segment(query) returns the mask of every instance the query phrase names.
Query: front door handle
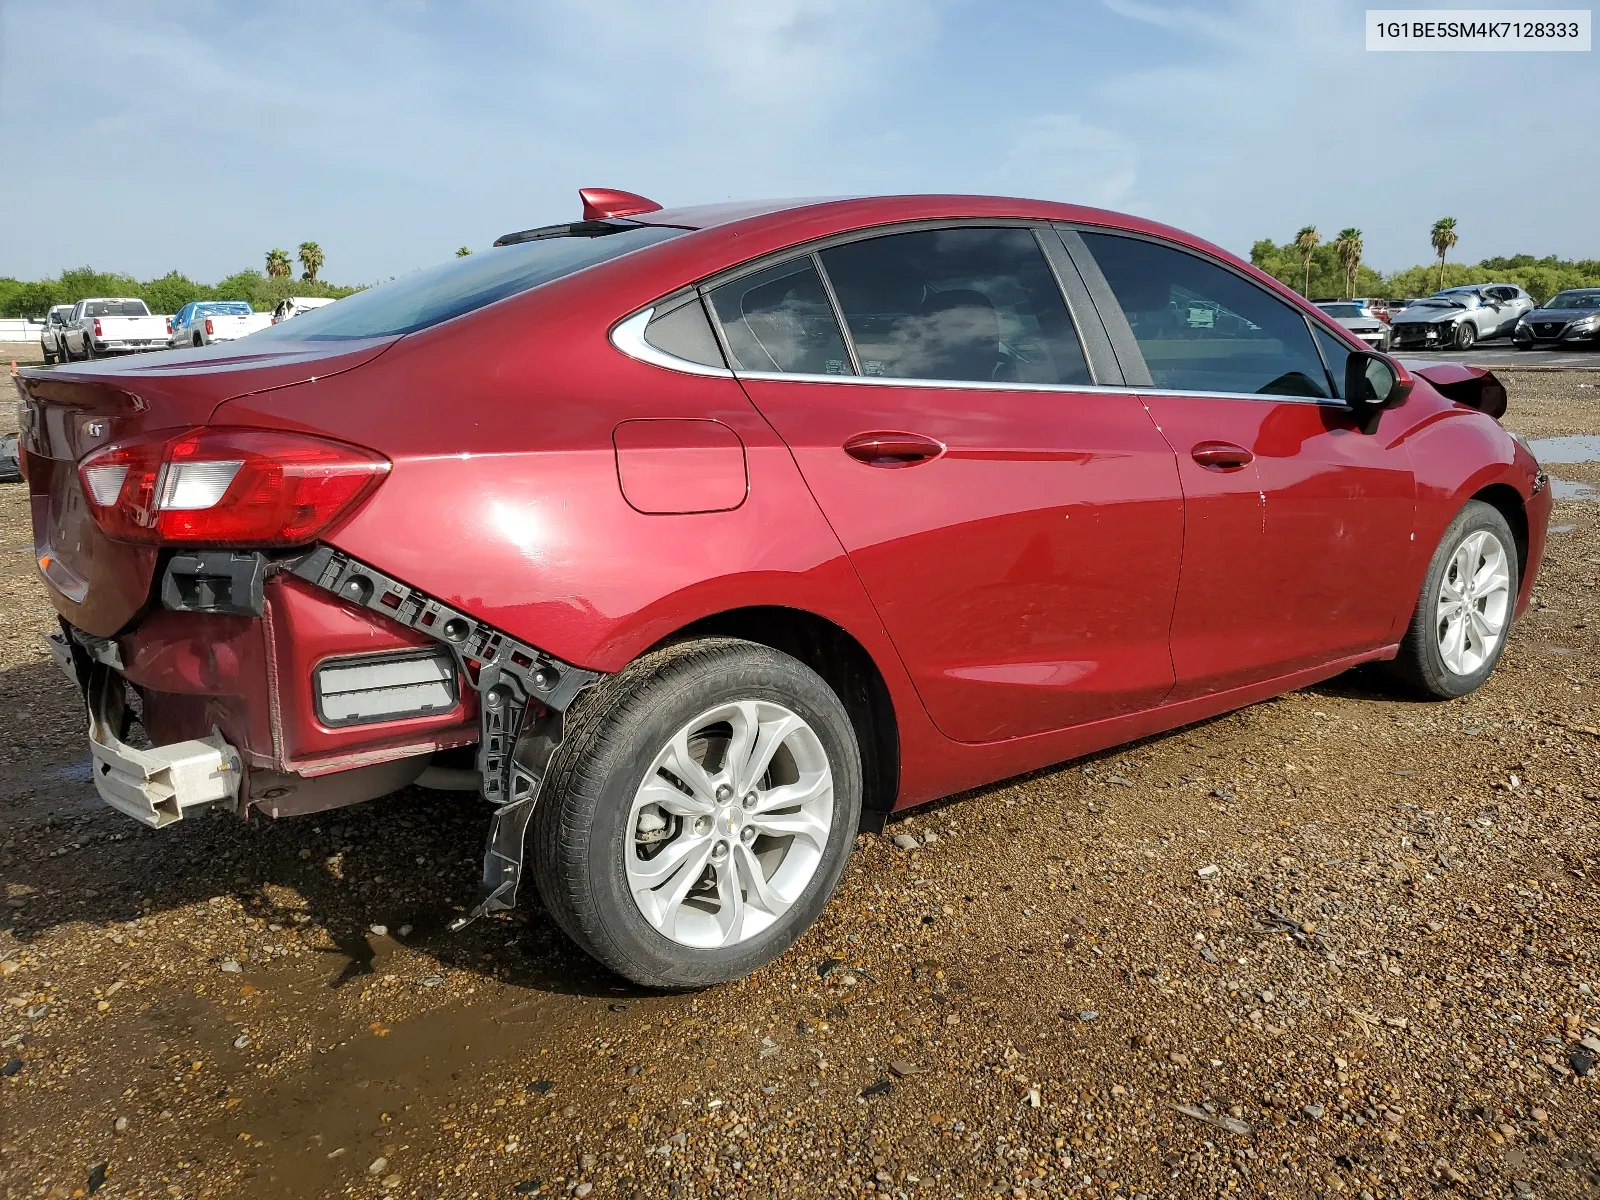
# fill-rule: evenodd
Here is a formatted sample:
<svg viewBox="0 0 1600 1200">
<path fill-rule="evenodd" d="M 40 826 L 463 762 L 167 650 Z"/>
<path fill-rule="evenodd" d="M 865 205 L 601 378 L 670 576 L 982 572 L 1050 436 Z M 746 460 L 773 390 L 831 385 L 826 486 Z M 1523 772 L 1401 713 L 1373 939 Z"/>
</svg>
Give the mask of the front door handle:
<svg viewBox="0 0 1600 1200">
<path fill-rule="evenodd" d="M 919 434 L 900 432 L 871 432 L 857 435 L 844 442 L 844 451 L 861 462 L 877 467 L 896 468 L 907 467 L 936 458 L 946 450 L 942 443 Z"/>
<path fill-rule="evenodd" d="M 1254 457 L 1253 453 L 1243 447 L 1231 443 L 1218 441 L 1207 441 L 1196 444 L 1191 451 L 1191 456 L 1198 464 L 1209 469 L 1223 471 L 1239 469 L 1251 463 Z"/>
</svg>

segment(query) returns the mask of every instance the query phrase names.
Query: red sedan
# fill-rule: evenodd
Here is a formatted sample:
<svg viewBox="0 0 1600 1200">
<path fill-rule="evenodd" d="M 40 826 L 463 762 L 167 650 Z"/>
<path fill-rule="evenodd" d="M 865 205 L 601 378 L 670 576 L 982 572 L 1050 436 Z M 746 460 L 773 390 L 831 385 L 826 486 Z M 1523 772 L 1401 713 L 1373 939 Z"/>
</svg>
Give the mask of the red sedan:
<svg viewBox="0 0 1600 1200">
<path fill-rule="evenodd" d="M 494 249 L 374 288 L 228 346 L 23 373 L 23 445 L 40 569 L 62 621 L 56 656 L 87 694 L 96 785 L 109 804 L 158 827 L 203 804 L 284 817 L 378 797 L 410 783 L 479 790 L 494 807 L 479 913 L 514 904 L 525 858 L 549 911 L 579 945 L 623 975 L 653 986 L 696 986 L 743 975 L 787 948 L 836 887 L 857 830 L 892 811 L 1203 718 L 1379 660 L 1409 693 L 1444 698 L 1471 692 L 1492 672 L 1535 581 L 1552 500 L 1532 453 L 1497 423 L 1506 395 L 1490 374 L 1452 365 L 1408 374 L 1251 266 L 1178 230 L 1100 210 L 1016 199 L 922 196 L 664 210 L 631 194 L 591 190 L 582 221 L 503 236 Z"/>
</svg>

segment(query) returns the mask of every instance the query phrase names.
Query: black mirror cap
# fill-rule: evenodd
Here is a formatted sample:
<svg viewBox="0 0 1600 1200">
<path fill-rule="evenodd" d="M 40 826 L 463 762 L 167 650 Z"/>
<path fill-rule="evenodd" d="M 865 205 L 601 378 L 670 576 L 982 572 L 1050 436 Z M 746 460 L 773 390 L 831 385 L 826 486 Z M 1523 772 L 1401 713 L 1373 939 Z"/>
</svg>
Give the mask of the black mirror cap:
<svg viewBox="0 0 1600 1200">
<path fill-rule="evenodd" d="M 1351 353 L 1347 359 L 1343 395 L 1369 432 L 1375 430 L 1377 419 L 1383 410 L 1396 407 L 1403 403 L 1413 388 L 1415 381 L 1403 365 L 1385 355 L 1368 351 Z"/>
</svg>

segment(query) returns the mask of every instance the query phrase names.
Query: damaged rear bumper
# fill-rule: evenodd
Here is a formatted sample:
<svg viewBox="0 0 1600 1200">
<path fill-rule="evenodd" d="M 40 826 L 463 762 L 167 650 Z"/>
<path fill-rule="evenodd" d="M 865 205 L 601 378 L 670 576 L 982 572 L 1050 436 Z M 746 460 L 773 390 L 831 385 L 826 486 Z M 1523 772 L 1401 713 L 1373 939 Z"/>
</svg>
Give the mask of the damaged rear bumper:
<svg viewBox="0 0 1600 1200">
<path fill-rule="evenodd" d="M 214 729 L 209 737 L 142 749 L 124 742 L 126 703 L 122 676 L 105 663 L 91 661 L 83 671 L 93 780 L 100 798 L 113 808 L 153 828 L 161 828 L 182 819 L 187 809 L 223 802 L 236 804 L 244 765 L 239 752 Z M 80 682 L 80 668 L 64 635 L 56 632 L 47 637 L 52 657 L 77 687 Z"/>
</svg>

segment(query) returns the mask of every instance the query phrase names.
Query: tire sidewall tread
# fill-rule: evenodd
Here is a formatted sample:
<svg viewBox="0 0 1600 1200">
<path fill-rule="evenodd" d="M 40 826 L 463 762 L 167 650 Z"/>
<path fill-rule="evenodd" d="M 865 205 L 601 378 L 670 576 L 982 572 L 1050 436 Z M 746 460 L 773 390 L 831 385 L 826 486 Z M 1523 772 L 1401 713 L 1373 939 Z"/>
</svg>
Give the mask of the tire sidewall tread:
<svg viewBox="0 0 1600 1200">
<path fill-rule="evenodd" d="M 679 643 L 647 655 L 583 693 L 566 716 L 567 725 L 533 816 L 528 854 L 541 898 L 558 925 L 584 950 L 617 973 L 646 986 L 677 989 L 707 986 L 744 976 L 783 952 L 816 919 L 843 873 L 858 826 L 862 789 L 860 754 L 848 714 L 828 685 L 805 665 L 769 647 L 735 638 L 709 638 Z M 635 791 L 665 740 L 700 712 L 733 698 L 775 700 L 801 715 L 823 741 L 834 779 L 834 812 L 828 847 L 805 891 L 772 927 L 746 942 L 725 949 L 703 950 L 674 943 L 651 927 L 629 892 L 622 856 L 628 844 L 626 824 Z"/>
</svg>

